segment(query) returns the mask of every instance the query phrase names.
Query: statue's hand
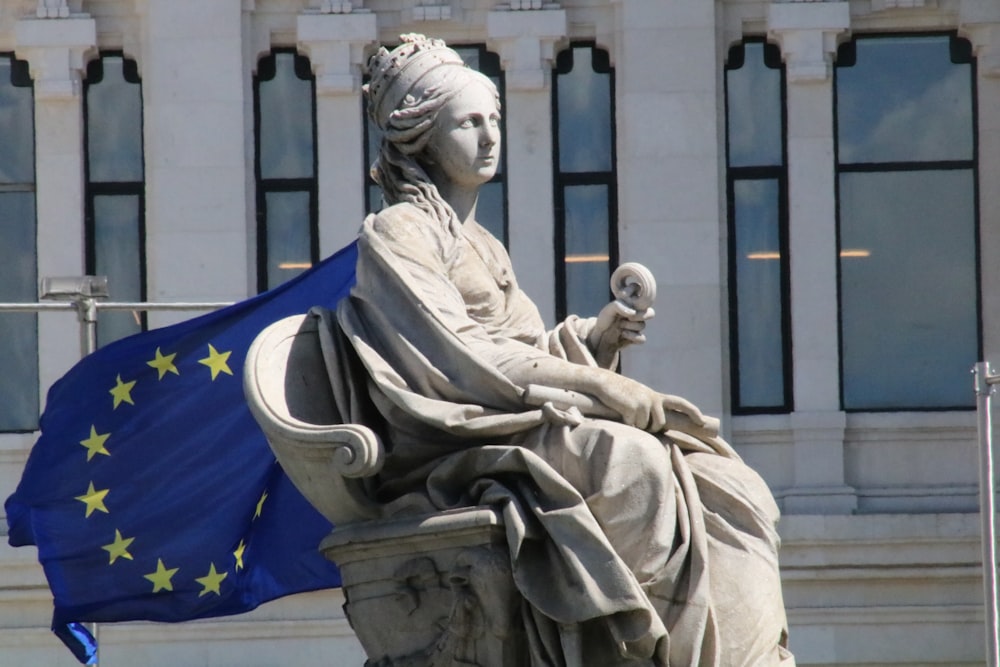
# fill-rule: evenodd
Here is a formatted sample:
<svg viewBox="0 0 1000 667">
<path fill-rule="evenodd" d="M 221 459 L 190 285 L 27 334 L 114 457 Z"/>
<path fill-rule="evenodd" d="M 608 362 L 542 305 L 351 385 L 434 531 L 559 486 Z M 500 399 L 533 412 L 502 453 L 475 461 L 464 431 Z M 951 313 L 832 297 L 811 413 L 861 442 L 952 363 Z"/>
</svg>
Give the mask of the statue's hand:
<svg viewBox="0 0 1000 667">
<path fill-rule="evenodd" d="M 696 406 L 681 397 L 660 393 L 639 382 L 623 376 L 615 375 L 613 380 L 604 382 L 597 397 L 600 401 L 620 415 L 625 424 L 651 432 L 660 432 L 676 423 L 677 416 L 670 417 L 672 413 L 680 413 L 687 417 L 694 425 L 701 426 L 706 422 L 704 416 Z"/>
<path fill-rule="evenodd" d="M 626 345 L 645 343 L 644 329 L 647 321 L 656 314 L 652 307 L 639 310 L 633 308 L 619 300 L 614 300 L 605 306 L 597 316 L 595 325 L 588 336 L 587 342 L 599 365 L 603 367 L 610 366 L 616 354 Z"/>
</svg>

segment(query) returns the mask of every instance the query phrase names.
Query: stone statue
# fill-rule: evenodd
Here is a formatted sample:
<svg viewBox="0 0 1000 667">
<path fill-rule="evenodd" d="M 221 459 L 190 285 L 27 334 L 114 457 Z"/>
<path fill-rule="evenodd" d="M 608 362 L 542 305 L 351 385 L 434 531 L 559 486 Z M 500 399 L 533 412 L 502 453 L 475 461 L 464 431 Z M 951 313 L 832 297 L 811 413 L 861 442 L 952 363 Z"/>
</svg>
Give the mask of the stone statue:
<svg viewBox="0 0 1000 667">
<path fill-rule="evenodd" d="M 497 170 L 500 146 L 498 93 L 489 79 L 467 67 L 442 41 L 407 34 L 392 52 L 382 48 L 369 62 L 368 109 L 385 136 L 372 171 L 388 206 L 365 220 L 360 233 L 356 286 L 334 313 L 314 308 L 308 330 L 293 322 L 306 344 L 278 393 L 332 406 L 332 413 L 280 417 L 315 441 L 317 419 L 350 424 L 353 446 L 351 493 L 334 492 L 314 454 L 292 456 L 274 442 L 282 437 L 262 418 L 269 383 L 247 378 L 250 403 L 292 480 L 337 525 L 326 546 L 344 573 L 348 614 L 369 655 L 369 665 L 625 666 L 726 667 L 791 665 L 778 569 L 777 508 L 765 484 L 718 434 L 718 423 L 680 397 L 663 394 L 615 372 L 619 350 L 642 339 L 649 301 L 616 299 L 592 319 L 571 318 L 547 331 L 534 304 L 518 286 L 505 248 L 475 221 L 478 190 Z M 429 540 L 448 553 L 446 558 L 430 556 Z M 404 536 L 401 526 L 410 517 L 421 517 Z M 323 372 L 322 383 L 300 378 Z"/>
</svg>

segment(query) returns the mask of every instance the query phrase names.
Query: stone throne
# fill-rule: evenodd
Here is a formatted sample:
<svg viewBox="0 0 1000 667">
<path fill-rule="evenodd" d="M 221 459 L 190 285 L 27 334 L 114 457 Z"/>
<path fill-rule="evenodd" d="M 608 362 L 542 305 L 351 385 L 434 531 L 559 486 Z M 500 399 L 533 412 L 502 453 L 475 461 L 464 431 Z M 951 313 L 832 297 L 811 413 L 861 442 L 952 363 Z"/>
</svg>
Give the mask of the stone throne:
<svg viewBox="0 0 1000 667">
<path fill-rule="evenodd" d="M 369 659 L 367 667 L 477 666 L 482 667 L 524 667 L 528 662 L 523 628 L 517 621 L 522 601 L 513 583 L 503 525 L 499 513 L 488 507 L 475 507 L 420 516 L 388 517 L 386 508 L 371 499 L 366 487 L 382 466 L 385 450 L 374 430 L 362 424 L 338 424 L 333 395 L 320 347 L 317 318 L 307 314 L 288 317 L 269 326 L 258 336 L 248 352 L 243 375 L 248 404 L 284 471 L 307 499 L 335 526 L 318 548 L 340 568 L 345 596 L 345 612 Z M 568 666 L 582 664 L 576 646 L 564 646 Z"/>
</svg>

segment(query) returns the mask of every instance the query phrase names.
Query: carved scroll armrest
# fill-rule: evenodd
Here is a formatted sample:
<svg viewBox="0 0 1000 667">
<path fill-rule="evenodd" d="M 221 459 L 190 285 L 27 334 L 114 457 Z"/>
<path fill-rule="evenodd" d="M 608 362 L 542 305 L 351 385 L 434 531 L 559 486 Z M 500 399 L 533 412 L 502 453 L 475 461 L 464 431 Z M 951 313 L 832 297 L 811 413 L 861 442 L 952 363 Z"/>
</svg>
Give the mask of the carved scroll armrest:
<svg viewBox="0 0 1000 667">
<path fill-rule="evenodd" d="M 384 463 L 384 450 L 381 442 L 372 430 L 360 424 L 327 425 L 297 424 L 288 419 L 278 427 L 272 422 L 263 428 L 272 450 L 288 476 L 309 502 L 334 524 L 341 525 L 361 520 L 381 518 L 381 506 L 371 500 L 361 479 L 375 475 Z"/>
<path fill-rule="evenodd" d="M 244 369 L 244 390 L 249 408 L 265 435 L 282 468 L 306 499 L 334 524 L 341 524 L 381 517 L 381 506 L 370 499 L 362 479 L 377 474 L 384 462 L 384 449 L 377 435 L 362 424 L 338 424 L 317 334 L 315 321 L 305 316 L 293 316 L 274 323 L 261 332 L 250 347 Z"/>
</svg>

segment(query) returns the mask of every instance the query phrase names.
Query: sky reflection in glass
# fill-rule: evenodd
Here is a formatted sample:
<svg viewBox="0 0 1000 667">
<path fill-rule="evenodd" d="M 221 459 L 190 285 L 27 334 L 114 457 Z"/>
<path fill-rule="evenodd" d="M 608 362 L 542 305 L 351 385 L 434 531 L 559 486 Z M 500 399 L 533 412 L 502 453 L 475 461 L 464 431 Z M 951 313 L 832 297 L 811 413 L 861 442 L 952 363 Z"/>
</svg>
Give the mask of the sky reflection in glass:
<svg viewBox="0 0 1000 667">
<path fill-rule="evenodd" d="M 734 223 L 736 272 L 739 371 L 738 397 L 740 406 L 779 406 L 784 404 L 782 315 L 780 242 L 777 225 L 780 189 L 778 179 L 738 180 L 733 185 L 735 218 Z"/>
</svg>

